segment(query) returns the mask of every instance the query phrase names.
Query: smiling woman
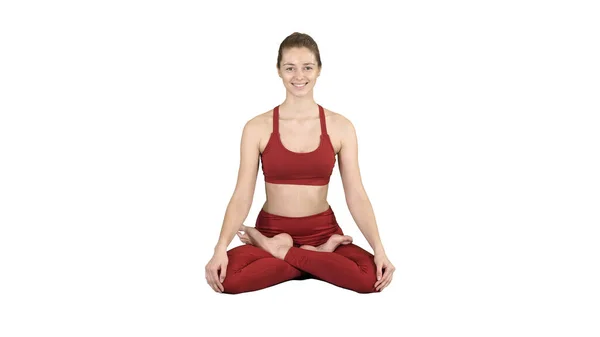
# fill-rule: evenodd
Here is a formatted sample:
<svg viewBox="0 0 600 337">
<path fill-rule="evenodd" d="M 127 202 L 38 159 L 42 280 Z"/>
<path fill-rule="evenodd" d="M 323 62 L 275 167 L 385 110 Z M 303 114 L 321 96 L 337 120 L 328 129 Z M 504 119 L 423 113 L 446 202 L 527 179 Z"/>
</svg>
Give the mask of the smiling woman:
<svg viewBox="0 0 600 337">
<path fill-rule="evenodd" d="M 390 284 L 395 269 L 387 257 L 381 241 L 372 207 L 362 184 L 358 162 L 356 133 L 353 124 L 341 114 L 324 108 L 313 99 L 313 91 L 322 68 L 320 54 L 317 44 L 309 35 L 296 32 L 285 38 L 279 47 L 276 68 L 286 90 L 285 100 L 268 111 L 257 115 L 247 121 L 242 132 L 240 165 L 235 189 L 226 211 L 219 238 L 213 256 L 206 266 L 206 281 L 216 292 L 237 293 L 259 290 L 292 279 L 315 278 L 340 287 L 363 293 L 380 291 Z M 374 255 L 352 243 L 353 239 L 343 233 L 327 200 L 328 186 L 337 157 L 339 161 L 339 168 L 348 207 L 360 230 L 373 249 Z M 253 228 L 243 225 L 252 204 L 260 160 L 265 178 L 266 198 Z M 228 251 L 227 247 L 236 234 L 244 244 Z"/>
</svg>

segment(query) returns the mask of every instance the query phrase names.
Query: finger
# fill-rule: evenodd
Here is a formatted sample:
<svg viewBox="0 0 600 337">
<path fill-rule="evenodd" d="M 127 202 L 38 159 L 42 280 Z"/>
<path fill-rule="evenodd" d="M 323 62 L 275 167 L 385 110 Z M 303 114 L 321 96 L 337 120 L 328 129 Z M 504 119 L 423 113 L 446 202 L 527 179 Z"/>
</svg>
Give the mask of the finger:
<svg viewBox="0 0 600 337">
<path fill-rule="evenodd" d="M 386 281 L 387 283 L 387 278 L 383 277 L 378 286 L 376 287 L 376 291 L 380 291 L 383 287 L 383 285 L 384 285 Z"/>
<path fill-rule="evenodd" d="M 207 269 L 206 281 L 209 286 L 215 291 L 217 291 L 215 287 L 214 283 L 212 279 L 211 272 L 208 270 Z"/>
<path fill-rule="evenodd" d="M 394 268 L 389 266 L 386 266 L 384 270 L 383 278 L 387 278 L 394 272 Z"/>
<path fill-rule="evenodd" d="M 214 282 L 211 282 L 210 284 L 212 288 L 215 292 L 220 292 L 218 288 Z"/>
<path fill-rule="evenodd" d="M 387 282 L 391 274 L 387 269 L 386 270 L 382 278 L 379 282 L 377 287 L 375 287 L 379 289 L 378 290 L 382 289 L 382 285 L 386 282 Z"/>
<path fill-rule="evenodd" d="M 219 277 L 217 272 L 217 277 L 215 279 L 215 285 L 216 283 L 218 290 L 219 288 L 219 292 L 223 292 L 224 288 L 222 284 L 222 281 L 220 281 L 220 277 Z"/>
<path fill-rule="evenodd" d="M 220 279 L 219 279 L 221 283 L 223 283 L 226 277 L 226 265 L 222 266 L 221 265 L 220 275 Z"/>
<path fill-rule="evenodd" d="M 385 277 L 391 273 L 392 271 L 392 269 L 388 266 L 386 266 L 384 270 L 384 274 L 383 276 Z"/>
<path fill-rule="evenodd" d="M 212 280 L 207 280 L 208 285 L 214 290 L 212 291 L 218 292 L 218 289 Z"/>
<path fill-rule="evenodd" d="M 217 290 L 220 290 L 220 287 L 217 285 L 220 285 L 220 281 L 219 283 L 218 280 L 217 269 L 213 269 L 211 272 L 211 281 L 213 284 L 216 289 L 217 287 Z"/>
<path fill-rule="evenodd" d="M 384 280 L 383 281 L 383 277 L 379 279 L 375 282 L 374 288 L 375 286 L 376 290 L 381 284 Z"/>
<path fill-rule="evenodd" d="M 377 280 L 375 283 L 374 287 L 377 289 L 380 284 L 381 284 L 383 280 Z"/>
<path fill-rule="evenodd" d="M 211 269 L 210 274 L 211 282 L 215 283 L 216 284 L 217 279 L 218 281 L 218 273 L 217 268 L 213 268 L 215 269 Z"/>
<path fill-rule="evenodd" d="M 224 288 L 223 283 L 225 279 L 225 277 L 223 274 L 219 280 L 219 281 L 218 285 L 222 293 L 224 290 Z"/>
<path fill-rule="evenodd" d="M 212 280 L 211 276 L 212 276 L 211 268 L 209 267 L 207 267 L 205 271 L 205 278 L 207 283 L 212 286 Z"/>
<path fill-rule="evenodd" d="M 380 290 L 381 291 L 385 289 L 391 282 L 391 278 L 387 280 L 382 286 Z"/>
<path fill-rule="evenodd" d="M 389 286 L 391 284 L 393 277 L 391 276 L 388 281 L 384 288 Z"/>
<path fill-rule="evenodd" d="M 389 277 L 386 278 L 385 282 L 382 282 L 382 285 L 380 287 L 380 291 L 381 291 L 385 288 L 390 284 L 392 280 L 393 274 L 392 275 L 390 272 Z"/>
<path fill-rule="evenodd" d="M 383 269 L 382 265 L 378 265 L 377 268 L 377 280 L 374 286 L 375 286 L 376 289 L 383 281 L 383 279 L 385 275 L 386 274 L 382 275 L 382 270 Z"/>
<path fill-rule="evenodd" d="M 380 284 L 377 289 L 377 291 L 381 291 L 384 287 L 387 282 L 388 282 L 388 278 L 386 277 L 384 278 L 383 278 L 381 283 Z"/>
<path fill-rule="evenodd" d="M 221 291 L 224 291 L 224 287 L 222 284 L 224 281 L 226 277 L 227 271 L 227 262 L 223 262 L 219 267 L 219 273 L 218 284 Z"/>
<path fill-rule="evenodd" d="M 375 282 L 374 286 L 376 289 L 381 282 L 382 274 L 381 269 L 381 265 L 377 265 L 376 268 L 376 277 L 377 281 Z"/>
</svg>

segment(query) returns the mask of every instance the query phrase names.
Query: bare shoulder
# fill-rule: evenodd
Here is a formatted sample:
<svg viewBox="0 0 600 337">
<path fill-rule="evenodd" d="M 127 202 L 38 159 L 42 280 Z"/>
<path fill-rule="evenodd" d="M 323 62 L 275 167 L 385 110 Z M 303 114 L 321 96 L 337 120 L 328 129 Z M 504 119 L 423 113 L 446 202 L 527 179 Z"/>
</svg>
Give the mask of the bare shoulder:
<svg viewBox="0 0 600 337">
<path fill-rule="evenodd" d="M 255 115 L 251 118 L 247 120 L 244 126 L 244 132 L 260 137 L 266 132 L 270 133 L 270 130 L 272 122 L 272 110 L 271 110 Z"/>
<path fill-rule="evenodd" d="M 253 116 L 253 117 L 246 121 L 243 132 L 243 138 L 247 139 L 258 146 L 258 150 L 262 153 L 268 142 L 272 131 L 273 111 L 272 109 Z"/>
<path fill-rule="evenodd" d="M 350 137 L 350 139 L 355 138 L 355 129 L 353 124 L 351 120 L 342 113 L 334 111 L 328 109 L 324 109 L 327 123 L 327 130 L 333 145 L 336 153 L 341 149 L 343 143 Z"/>
<path fill-rule="evenodd" d="M 324 109 L 328 127 L 328 130 L 332 128 L 332 131 L 342 132 L 346 132 L 351 131 L 355 128 L 352 122 L 348 117 L 341 113 L 327 109 Z"/>
</svg>

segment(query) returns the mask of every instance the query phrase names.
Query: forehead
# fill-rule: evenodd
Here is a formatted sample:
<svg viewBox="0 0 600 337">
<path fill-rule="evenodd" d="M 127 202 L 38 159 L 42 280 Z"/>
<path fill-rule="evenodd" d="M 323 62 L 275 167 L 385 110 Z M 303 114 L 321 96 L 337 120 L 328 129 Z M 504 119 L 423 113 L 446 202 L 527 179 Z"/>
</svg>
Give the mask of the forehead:
<svg viewBox="0 0 600 337">
<path fill-rule="evenodd" d="M 293 48 L 285 49 L 282 54 L 282 63 L 290 63 L 299 64 L 311 62 L 314 63 L 316 62 L 315 56 L 308 48 L 304 47 L 295 47 Z"/>
</svg>

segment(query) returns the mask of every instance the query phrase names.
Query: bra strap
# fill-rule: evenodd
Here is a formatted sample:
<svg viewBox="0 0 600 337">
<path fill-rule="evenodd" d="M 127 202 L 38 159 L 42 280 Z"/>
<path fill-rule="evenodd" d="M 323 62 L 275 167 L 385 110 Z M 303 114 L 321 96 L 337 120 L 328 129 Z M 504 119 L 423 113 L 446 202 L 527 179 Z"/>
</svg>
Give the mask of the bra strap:
<svg viewBox="0 0 600 337">
<path fill-rule="evenodd" d="M 326 125 L 325 115 L 323 107 L 321 105 L 317 105 L 319 106 L 319 112 L 321 127 L 321 132 L 323 135 L 327 134 L 327 130 Z"/>
<path fill-rule="evenodd" d="M 278 134 L 279 132 L 279 106 L 276 106 L 273 110 L 273 133 Z"/>
</svg>

